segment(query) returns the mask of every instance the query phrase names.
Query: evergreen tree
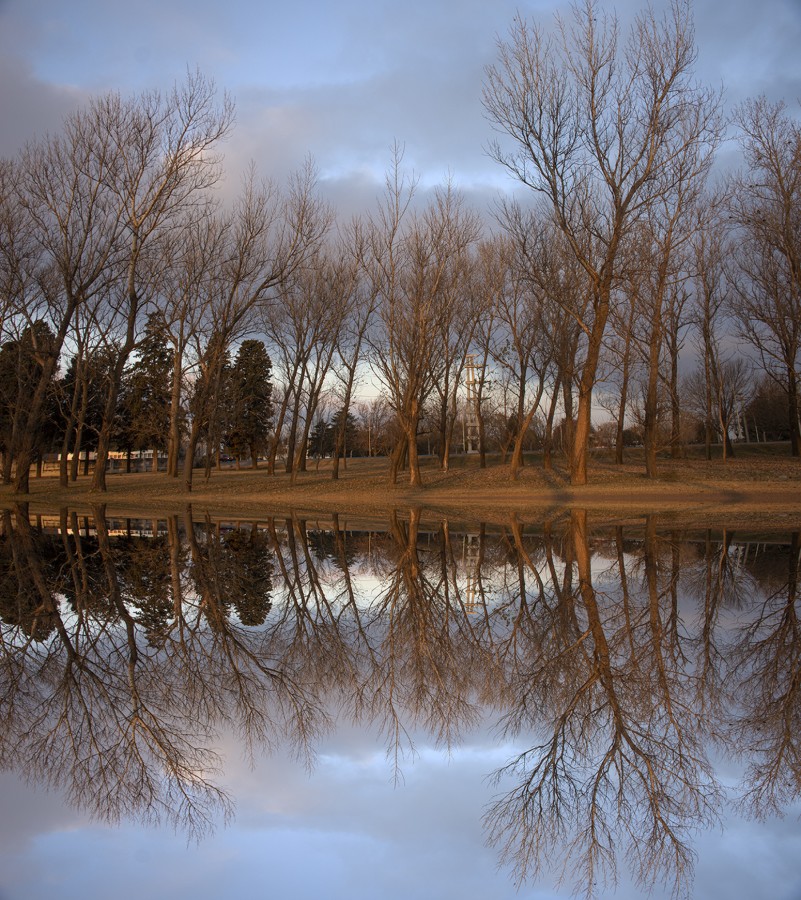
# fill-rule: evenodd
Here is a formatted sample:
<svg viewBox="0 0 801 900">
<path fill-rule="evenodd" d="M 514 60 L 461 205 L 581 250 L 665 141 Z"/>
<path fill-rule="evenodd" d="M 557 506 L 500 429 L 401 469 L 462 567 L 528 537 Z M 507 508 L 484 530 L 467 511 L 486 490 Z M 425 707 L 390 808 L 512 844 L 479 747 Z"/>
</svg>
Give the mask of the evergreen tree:
<svg viewBox="0 0 801 900">
<path fill-rule="evenodd" d="M 336 433 L 334 424 L 323 418 L 318 419 L 309 436 L 309 444 L 308 451 L 311 456 L 319 458 L 332 454 L 334 450 Z"/>
<path fill-rule="evenodd" d="M 336 443 L 337 437 L 341 432 L 342 440 L 342 445 L 339 449 L 343 456 L 351 455 L 357 443 L 357 431 L 356 420 L 353 414 L 349 412 L 345 415 L 344 430 L 345 431 L 341 431 L 341 426 L 343 411 L 341 408 L 335 415 L 331 422 L 331 428 L 333 433 L 334 445 L 331 449 L 333 453 L 336 449 Z"/>
<path fill-rule="evenodd" d="M 95 351 L 82 360 L 77 356 L 73 356 L 59 385 L 59 394 L 62 400 L 60 438 L 64 433 L 64 429 L 68 428 L 70 432 L 66 445 L 73 458 L 72 478 L 77 477 L 78 457 L 84 450 L 88 453 L 97 449 L 98 439 L 108 387 L 110 368 L 113 362 L 113 352 L 103 349 Z M 70 399 L 77 390 L 80 399 L 75 410 L 75 418 L 71 420 L 70 411 Z M 85 462 L 84 474 L 88 474 L 88 456 Z"/>
<path fill-rule="evenodd" d="M 222 436 L 228 433 L 233 399 L 231 393 L 231 365 L 228 350 L 222 346 L 222 339 L 219 334 L 213 334 L 208 343 L 218 348 L 209 352 L 209 356 L 218 358 L 213 366 L 201 369 L 194 384 L 189 404 L 189 409 L 192 420 L 192 432 L 196 435 L 194 447 L 192 433 L 190 433 L 188 456 L 194 459 L 196 443 L 200 441 L 205 442 L 205 477 L 209 477 L 212 464 L 223 442 Z"/>
<path fill-rule="evenodd" d="M 137 362 L 126 374 L 121 393 L 121 399 L 117 415 L 117 424 L 115 440 L 118 447 L 128 450 L 154 449 L 153 468 L 157 470 L 157 452 L 167 448 L 170 418 L 170 393 L 172 361 L 172 354 L 164 337 L 151 320 L 147 324 L 145 337 L 140 347 Z"/>
<path fill-rule="evenodd" d="M 226 435 L 226 443 L 232 454 L 239 460 L 248 453 L 255 469 L 259 454 L 266 451 L 273 416 L 271 370 L 271 361 L 262 342 L 258 340 L 246 340 L 240 347 L 231 370 L 229 383 L 231 400 L 230 413 Z"/>
<path fill-rule="evenodd" d="M 22 431 L 31 431 L 34 458 L 39 457 L 52 446 L 55 439 L 53 413 L 54 409 L 55 383 L 50 383 L 45 400 L 45 412 L 37 423 L 29 423 L 27 414 L 30 398 L 42 372 L 44 360 L 52 353 L 54 336 L 46 323 L 39 321 L 26 328 L 19 338 L 6 341 L 0 349 L 0 449 L 4 456 L 3 479 L 6 484 L 11 480 L 12 453 Z"/>
</svg>

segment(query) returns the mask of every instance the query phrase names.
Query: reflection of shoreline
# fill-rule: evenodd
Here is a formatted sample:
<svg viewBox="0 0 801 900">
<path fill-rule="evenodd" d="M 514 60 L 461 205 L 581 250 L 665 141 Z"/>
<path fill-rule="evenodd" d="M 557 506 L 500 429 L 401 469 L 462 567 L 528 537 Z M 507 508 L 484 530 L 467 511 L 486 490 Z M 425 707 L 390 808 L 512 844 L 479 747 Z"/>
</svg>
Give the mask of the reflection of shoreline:
<svg viewBox="0 0 801 900">
<path fill-rule="evenodd" d="M 781 544 L 781 536 L 786 536 L 790 530 L 783 523 L 774 527 L 756 526 L 751 521 L 738 525 L 728 518 L 724 527 L 713 521 L 709 527 L 683 523 L 680 519 L 662 523 L 658 515 L 643 513 L 639 516 L 616 520 L 602 515 L 591 521 L 592 539 L 609 539 L 614 537 L 615 529 L 624 526 L 628 537 L 642 537 L 646 531 L 645 518 L 655 521 L 662 530 L 677 531 L 685 541 L 723 540 L 726 534 L 736 533 L 736 544 Z M 349 514 L 295 511 L 289 514 L 320 530 L 331 530 L 336 527 L 343 532 L 380 532 L 388 529 L 389 516 Z M 418 507 L 420 525 L 417 529 L 419 534 L 434 536 L 444 518 L 449 521 L 448 531 L 456 535 L 475 535 L 480 523 L 488 534 L 503 534 L 507 526 L 508 514 L 491 521 L 447 517 L 435 511 Z M 134 534 L 143 538 L 167 532 L 167 518 L 163 515 L 105 513 L 109 535 Z M 225 532 L 254 525 L 266 529 L 268 520 L 283 520 L 286 516 L 285 512 L 251 513 L 235 516 L 223 511 L 205 513 L 192 520 L 198 523 L 210 522 Z M 550 525 L 544 523 L 568 522 L 570 506 L 550 516 L 532 515 L 531 510 L 516 515 L 525 534 L 542 534 Z M 46 512 L 29 512 L 29 522 L 47 534 L 59 534 L 62 520 L 60 513 Z M 94 532 L 92 512 L 78 512 L 79 519 L 89 531 Z M 393 514 L 404 520 L 409 519 L 409 508 L 393 507 Z"/>
</svg>

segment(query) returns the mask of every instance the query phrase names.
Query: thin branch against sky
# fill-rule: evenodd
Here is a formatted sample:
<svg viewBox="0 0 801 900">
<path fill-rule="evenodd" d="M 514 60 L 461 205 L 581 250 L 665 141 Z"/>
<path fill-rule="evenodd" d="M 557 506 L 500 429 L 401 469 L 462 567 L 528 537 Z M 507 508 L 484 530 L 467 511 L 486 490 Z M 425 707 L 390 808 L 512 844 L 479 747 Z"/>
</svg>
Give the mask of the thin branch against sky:
<svg viewBox="0 0 801 900">
<path fill-rule="evenodd" d="M 554 12 L 566 12 L 567 0 L 502 0 L 489 4 L 473 0 L 411 1 L 400 8 L 388 2 L 306 0 L 295 4 L 234 0 L 223 7 L 210 1 L 143 0 L 134 7 L 83 0 L 66 4 L 57 0 L 0 0 L 0 155 L 13 155 L 31 138 L 59 128 L 62 116 L 92 95 L 112 89 L 125 93 L 149 89 L 165 90 L 196 66 L 235 96 L 238 124 L 224 149 L 233 192 L 245 167 L 254 159 L 262 173 L 281 179 L 297 168 L 309 153 L 316 159 L 327 195 L 347 214 L 372 203 L 381 184 L 393 141 L 405 143 L 405 162 L 419 173 L 423 189 L 441 182 L 446 173 L 479 204 L 513 185 L 485 153 L 491 133 L 480 99 L 485 66 L 495 60 L 497 38 L 504 38 L 516 10 L 551 24 Z M 726 88 L 727 106 L 763 93 L 794 106 L 801 93 L 801 59 L 797 52 L 801 28 L 801 5 L 795 0 L 732 0 L 723 6 L 716 0 L 699 0 L 694 4 L 699 79 Z M 642 5 L 637 0 L 620 0 L 614 5 L 625 24 Z M 668 1 L 656 0 L 657 12 Z"/>
</svg>

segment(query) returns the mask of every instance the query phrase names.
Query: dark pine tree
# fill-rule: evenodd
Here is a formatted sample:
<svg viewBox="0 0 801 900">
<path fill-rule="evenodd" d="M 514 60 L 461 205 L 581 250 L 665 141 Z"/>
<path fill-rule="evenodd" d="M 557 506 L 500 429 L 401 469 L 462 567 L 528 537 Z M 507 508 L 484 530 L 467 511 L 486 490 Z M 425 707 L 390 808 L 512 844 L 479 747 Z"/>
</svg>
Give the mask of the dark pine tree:
<svg viewBox="0 0 801 900">
<path fill-rule="evenodd" d="M 29 422 L 28 412 L 30 399 L 38 383 L 45 357 L 52 352 L 54 337 L 47 324 L 40 321 L 26 328 L 19 338 L 6 341 L 0 349 L 0 449 L 3 455 L 2 475 L 4 483 L 10 483 L 13 458 L 22 433 L 27 430 L 34 436 L 35 455 L 40 459 L 42 454 L 52 447 L 55 440 L 53 415 L 55 402 L 55 381 L 50 386 L 45 403 L 46 410 L 40 421 Z"/>
<path fill-rule="evenodd" d="M 74 481 L 78 473 L 78 462 L 80 454 L 85 451 L 84 474 L 88 474 L 89 468 L 88 454 L 97 449 L 98 435 L 102 422 L 103 410 L 108 389 L 110 371 L 113 363 L 113 351 L 101 350 L 95 351 L 83 360 L 72 357 L 58 389 L 62 400 L 61 412 L 62 416 L 61 435 L 68 428 L 67 438 L 62 445 L 72 457 L 71 477 Z M 79 399 L 73 411 L 71 399 L 76 391 Z"/>
<path fill-rule="evenodd" d="M 158 451 L 165 451 L 167 447 L 170 421 L 170 394 L 172 363 L 172 353 L 163 336 L 151 320 L 147 323 L 145 337 L 139 349 L 137 362 L 126 374 L 122 387 L 118 410 L 115 443 L 120 448 L 128 451 L 150 449 L 154 452 L 153 471 L 157 471 Z"/>
<path fill-rule="evenodd" d="M 258 456 L 266 451 L 273 415 L 271 371 L 271 361 L 262 342 L 258 340 L 247 340 L 241 344 L 230 373 L 231 408 L 226 435 L 226 443 L 231 453 L 238 461 L 249 454 L 253 468 L 258 466 Z"/>
<path fill-rule="evenodd" d="M 336 434 L 333 423 L 322 418 L 318 419 L 309 436 L 309 454 L 318 459 L 331 455 L 334 451 Z"/>
</svg>

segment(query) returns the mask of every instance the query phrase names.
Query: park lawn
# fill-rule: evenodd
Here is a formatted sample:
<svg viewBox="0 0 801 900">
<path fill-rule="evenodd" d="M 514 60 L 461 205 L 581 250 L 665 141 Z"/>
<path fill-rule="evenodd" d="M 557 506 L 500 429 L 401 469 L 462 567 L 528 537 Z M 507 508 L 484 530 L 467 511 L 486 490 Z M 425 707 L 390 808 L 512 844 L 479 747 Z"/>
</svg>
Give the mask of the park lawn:
<svg viewBox="0 0 801 900">
<path fill-rule="evenodd" d="M 309 462 L 309 471 L 299 474 L 295 485 L 284 472 L 271 477 L 264 468 L 215 469 L 208 480 L 197 469 L 191 494 L 185 491 L 182 478 L 170 479 L 164 474 L 109 474 L 107 493 L 92 493 L 88 476 L 62 490 L 53 474 L 31 479 L 30 495 L 16 496 L 9 485 L 0 487 L 0 506 L 7 508 L 24 501 L 34 509 L 51 510 L 65 506 L 84 511 L 105 504 L 107 513 L 153 515 L 185 510 L 190 503 L 194 514 L 251 518 L 287 512 L 341 512 L 372 514 L 391 509 L 423 508 L 429 512 L 503 522 L 510 514 L 532 519 L 572 507 L 603 511 L 609 516 L 630 519 L 652 512 L 664 520 L 676 519 L 698 523 L 740 520 L 763 526 L 801 527 L 801 460 L 755 448 L 727 461 L 701 459 L 661 460 L 658 478 L 648 480 L 638 459 L 619 466 L 597 455 L 591 462 L 588 486 L 571 487 L 564 462 L 556 461 L 554 472 L 547 472 L 536 458 L 524 467 L 516 481 L 511 480 L 508 466 L 492 459 L 486 469 L 479 469 L 477 457 L 456 457 L 447 473 L 440 470 L 436 459 L 423 459 L 423 487 L 414 489 L 402 479 L 394 486 L 389 483 L 387 459 L 352 459 L 340 471 L 340 480 L 331 480 L 331 461 Z"/>
</svg>

